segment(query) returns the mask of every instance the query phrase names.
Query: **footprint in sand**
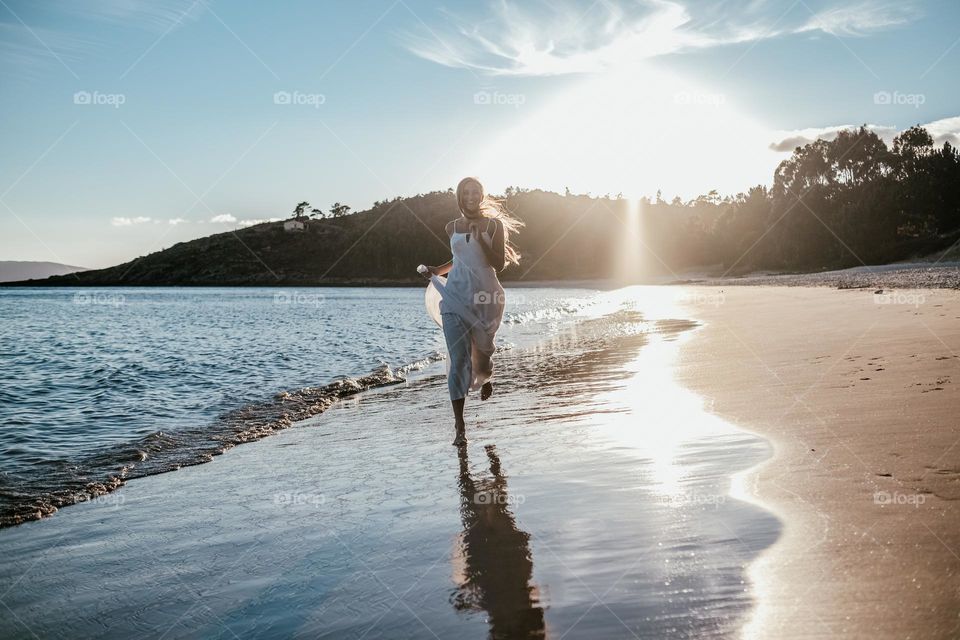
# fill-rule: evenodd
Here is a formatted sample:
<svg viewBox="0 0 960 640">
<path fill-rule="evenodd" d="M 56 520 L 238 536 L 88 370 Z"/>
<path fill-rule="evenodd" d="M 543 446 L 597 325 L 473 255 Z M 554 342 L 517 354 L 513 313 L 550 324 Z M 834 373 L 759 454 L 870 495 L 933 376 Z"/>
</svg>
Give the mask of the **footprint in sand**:
<svg viewBox="0 0 960 640">
<path fill-rule="evenodd" d="M 950 376 L 944 376 L 936 378 L 936 382 L 928 383 L 924 386 L 931 386 L 932 388 L 922 390 L 923 394 L 930 391 L 939 391 L 944 390 L 944 385 L 951 383 Z M 919 385 L 920 383 L 916 383 Z"/>
</svg>

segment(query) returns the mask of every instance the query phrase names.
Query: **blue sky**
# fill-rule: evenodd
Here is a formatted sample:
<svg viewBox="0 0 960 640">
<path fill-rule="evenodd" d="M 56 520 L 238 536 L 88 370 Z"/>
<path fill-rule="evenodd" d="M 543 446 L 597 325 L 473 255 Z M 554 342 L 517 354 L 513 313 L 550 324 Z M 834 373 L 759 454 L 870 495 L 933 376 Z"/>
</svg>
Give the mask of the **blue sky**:
<svg viewBox="0 0 960 640">
<path fill-rule="evenodd" d="M 96 268 L 113 264 L 191 239 L 261 220 L 285 217 L 302 198 L 326 209 L 336 201 L 364 210 L 377 200 L 452 187 L 463 175 L 479 175 L 494 193 L 509 185 L 601 194 L 693 196 L 715 188 L 725 195 L 771 181 L 773 169 L 795 144 L 834 133 L 839 127 L 868 123 L 887 139 L 912 124 L 929 124 L 938 141 L 960 142 L 960 4 L 954 2 L 720 1 L 446 2 L 407 0 L 356 2 L 234 2 L 195 0 L 0 0 L 0 260 L 49 260 Z"/>
</svg>

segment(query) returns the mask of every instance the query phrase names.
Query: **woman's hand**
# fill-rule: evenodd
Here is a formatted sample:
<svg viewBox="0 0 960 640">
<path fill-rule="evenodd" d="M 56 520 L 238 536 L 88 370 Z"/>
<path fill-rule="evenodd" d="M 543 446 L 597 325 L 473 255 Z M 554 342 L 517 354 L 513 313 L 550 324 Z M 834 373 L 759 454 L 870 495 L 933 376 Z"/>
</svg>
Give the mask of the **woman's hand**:
<svg viewBox="0 0 960 640">
<path fill-rule="evenodd" d="M 453 264 L 452 260 L 443 265 L 435 266 L 423 265 L 426 267 L 426 271 L 422 272 L 421 274 L 425 279 L 429 280 L 431 276 L 435 275 L 440 276 L 446 275 L 451 269 Z"/>
</svg>

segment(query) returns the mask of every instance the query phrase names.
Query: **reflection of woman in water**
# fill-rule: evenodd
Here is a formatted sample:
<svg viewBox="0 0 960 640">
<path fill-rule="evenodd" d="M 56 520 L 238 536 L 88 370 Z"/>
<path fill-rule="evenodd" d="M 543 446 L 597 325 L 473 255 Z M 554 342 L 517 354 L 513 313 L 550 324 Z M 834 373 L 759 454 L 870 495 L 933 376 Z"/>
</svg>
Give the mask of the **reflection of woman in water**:
<svg viewBox="0 0 960 640">
<path fill-rule="evenodd" d="M 490 380 L 493 370 L 494 339 L 502 318 L 504 307 L 504 292 L 496 273 L 510 263 L 518 264 L 520 255 L 508 240 L 509 234 L 518 230 L 522 223 L 511 216 L 494 200 L 485 195 L 483 187 L 477 178 L 467 177 L 459 182 L 456 194 L 461 217 L 445 225 L 454 258 L 441 266 L 428 266 L 426 274 L 440 295 L 439 310 L 433 317 L 440 317 L 449 356 L 448 387 L 455 417 L 456 438 L 454 444 L 459 446 L 466 443 L 463 413 L 467 391 L 481 390 L 481 400 L 488 399 L 494 390 Z"/>
<path fill-rule="evenodd" d="M 485 447 L 493 478 L 476 481 L 470 476 L 466 447 L 459 448 L 462 533 L 454 561 L 461 573 L 457 578 L 459 585 L 452 602 L 458 610 L 483 609 L 489 614 L 490 638 L 546 638 L 543 608 L 538 605 L 538 591 L 531 583 L 533 565 L 529 545 L 529 534 L 518 529 L 513 515 L 508 507 L 509 499 L 505 479 L 494 446 Z"/>
</svg>

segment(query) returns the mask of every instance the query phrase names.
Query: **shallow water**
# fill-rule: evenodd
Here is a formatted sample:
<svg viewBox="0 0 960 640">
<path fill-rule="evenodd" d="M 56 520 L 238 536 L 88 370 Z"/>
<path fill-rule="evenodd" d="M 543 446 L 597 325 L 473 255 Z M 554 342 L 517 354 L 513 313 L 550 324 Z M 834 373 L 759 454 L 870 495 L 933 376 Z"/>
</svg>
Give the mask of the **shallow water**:
<svg viewBox="0 0 960 640">
<path fill-rule="evenodd" d="M 237 444 L 255 440 L 320 411 L 342 395 L 402 377 L 439 357 L 444 342 L 424 313 L 422 289 L 399 288 L 249 289 L 119 288 L 97 289 L 0 289 L 0 371 L 0 527 L 55 512 L 56 508 L 114 489 L 125 480 L 204 462 Z M 591 308 L 597 291 L 562 289 L 524 289 L 512 294 L 501 341 L 509 345 L 573 320 Z M 349 385 L 324 386 L 345 378 Z"/>
<path fill-rule="evenodd" d="M 0 588 L 13 616 L 0 616 L 0 636 L 61 635 L 72 637 L 311 637 L 382 638 L 403 637 L 732 638 L 750 613 L 753 595 L 744 573 L 748 563 L 777 537 L 780 525 L 770 513 L 729 497 L 731 475 L 769 456 L 769 444 L 708 414 L 701 398 L 676 385 L 671 368 L 681 343 L 695 339 L 696 328 L 661 290 L 640 288 L 607 296 L 599 306 L 612 313 L 580 322 L 498 355 L 496 393 L 487 403 L 467 402 L 469 446 L 459 451 L 450 445 L 454 431 L 440 362 L 416 379 L 342 400 L 326 412 L 253 445 L 237 448 L 207 464 L 134 481 L 99 500 L 74 506 L 55 517 L 0 531 L 6 563 L 0 569 Z"/>
</svg>

